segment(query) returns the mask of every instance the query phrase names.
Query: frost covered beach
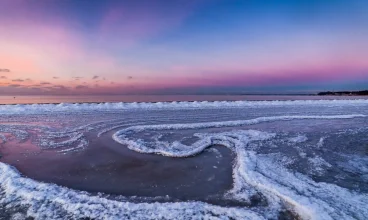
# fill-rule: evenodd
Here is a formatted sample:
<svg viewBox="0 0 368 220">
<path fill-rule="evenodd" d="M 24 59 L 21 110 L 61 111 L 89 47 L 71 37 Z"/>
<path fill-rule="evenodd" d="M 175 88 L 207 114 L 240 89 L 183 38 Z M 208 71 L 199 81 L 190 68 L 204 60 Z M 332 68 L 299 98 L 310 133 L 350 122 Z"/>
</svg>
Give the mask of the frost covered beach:
<svg viewBox="0 0 368 220">
<path fill-rule="evenodd" d="M 0 105 L 0 134 L 1 142 L 0 155 L 0 218 L 73 219 L 89 218 L 96 219 L 257 219 L 293 218 L 310 219 L 368 219 L 368 171 L 367 148 L 368 100 L 298 100 L 294 101 L 246 101 L 190 102 L 126 103 Z"/>
<path fill-rule="evenodd" d="M 368 220 L 368 15 L 368 1 L 252 0 L 235 1 L 227 0 L 48 0 L 0 0 L 0 220 L 167 220 L 255 220 L 259 219 L 280 220 Z"/>
</svg>

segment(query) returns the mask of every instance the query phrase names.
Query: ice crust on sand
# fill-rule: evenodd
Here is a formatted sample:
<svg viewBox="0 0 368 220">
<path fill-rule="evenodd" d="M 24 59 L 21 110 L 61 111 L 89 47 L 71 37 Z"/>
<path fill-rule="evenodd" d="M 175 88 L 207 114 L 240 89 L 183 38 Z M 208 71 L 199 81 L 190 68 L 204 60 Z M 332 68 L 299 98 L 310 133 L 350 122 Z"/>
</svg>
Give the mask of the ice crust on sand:
<svg viewBox="0 0 368 220">
<path fill-rule="evenodd" d="M 114 140 L 125 145 L 129 148 L 138 152 L 145 153 L 154 153 L 172 157 L 185 157 L 194 155 L 213 145 L 219 144 L 227 147 L 236 153 L 236 162 L 233 169 L 234 187 L 228 194 L 240 200 L 247 201 L 259 192 L 266 197 L 269 204 L 269 209 L 263 217 L 268 217 L 275 216 L 280 207 L 285 206 L 292 210 L 304 219 L 336 219 L 340 218 L 349 219 L 365 219 L 368 215 L 368 211 L 364 208 L 368 200 L 368 195 L 360 195 L 343 188 L 334 185 L 323 183 L 318 183 L 301 174 L 294 174 L 290 172 L 282 166 L 269 158 L 257 155 L 258 154 L 247 147 L 252 141 L 260 141 L 274 138 L 276 134 L 269 133 L 253 130 L 244 130 L 206 134 L 194 134 L 201 139 L 189 146 L 176 141 L 169 144 L 164 144 L 157 142 L 151 146 L 147 146 L 144 141 L 130 139 L 126 136 L 131 133 L 147 130 L 170 130 L 191 129 L 232 126 L 247 125 L 257 123 L 281 120 L 312 119 L 347 119 L 357 117 L 364 117 L 364 115 L 338 115 L 334 116 L 287 116 L 267 117 L 238 121 L 183 124 L 177 124 L 134 126 L 116 132 L 113 136 Z M 315 165 L 321 165 L 322 158 L 314 158 L 310 160 Z M 304 142 L 307 138 L 302 135 L 297 137 L 296 143 Z"/>
<path fill-rule="evenodd" d="M 315 181 L 308 176 L 286 168 L 285 163 L 292 164 L 294 160 L 285 156 L 258 152 L 257 144 L 267 149 L 268 144 L 280 137 L 277 132 L 268 132 L 247 128 L 248 125 L 256 125 L 262 123 L 295 121 L 296 120 L 345 120 L 365 118 L 365 114 L 342 114 L 338 115 L 282 115 L 267 117 L 256 117 L 252 119 L 225 121 L 216 121 L 212 118 L 209 122 L 185 123 L 175 123 L 175 116 L 167 116 L 173 122 L 161 123 L 154 120 L 150 123 L 117 120 L 104 120 L 55 131 L 43 126 L 16 125 L 0 125 L 0 132 L 4 137 L 12 136 L 23 140 L 30 136 L 30 132 L 38 131 L 42 133 L 37 141 L 42 149 L 56 149 L 62 154 L 86 148 L 88 144 L 86 133 L 93 131 L 97 138 L 115 129 L 120 129 L 113 134 L 112 138 L 123 146 L 141 153 L 152 153 L 172 157 L 185 157 L 194 156 L 215 145 L 221 145 L 230 149 L 235 155 L 233 167 L 233 187 L 224 195 L 224 199 L 231 199 L 247 205 L 236 207 L 224 207 L 197 201 L 183 202 L 133 202 L 128 199 L 120 200 L 112 200 L 104 197 L 62 187 L 54 184 L 38 182 L 21 175 L 14 167 L 0 162 L 0 211 L 3 206 L 10 210 L 19 208 L 25 212 L 15 214 L 15 216 L 26 216 L 38 219 L 124 219 L 128 218 L 137 219 L 277 219 L 282 211 L 286 210 L 303 219 L 368 219 L 368 195 L 337 186 L 333 184 Z M 53 105 L 28 105 L 0 106 L 0 114 L 43 114 L 63 112 L 70 114 L 74 112 L 95 111 L 108 113 L 113 110 L 122 110 L 139 109 L 150 110 L 171 109 L 176 110 L 196 108 L 200 109 L 213 108 L 246 108 L 290 106 L 368 106 L 368 100 L 337 100 L 335 101 L 318 101 L 206 102 L 140 103 L 67 104 Z M 303 159 L 320 172 L 331 165 L 318 155 Z M 190 143 L 186 139 L 164 139 L 167 133 L 174 135 L 182 130 L 191 131 Z M 363 173 L 367 171 L 356 165 L 366 161 L 356 159 L 350 164 L 349 171 Z M 295 148 L 310 140 L 304 134 L 300 134 L 303 141 L 291 141 L 286 138 L 284 142 Z M 154 132 L 150 142 L 136 135 L 140 132 Z M 314 142 L 314 148 L 327 148 L 323 138 Z M 261 205 L 251 205 L 256 199 Z M 220 130 L 227 127 L 225 131 Z"/>
<path fill-rule="evenodd" d="M 189 147 L 178 142 L 174 142 L 168 147 L 161 143 L 157 144 L 155 148 L 148 147 L 138 141 L 131 140 L 126 138 L 126 134 L 142 131 L 151 130 L 172 130 L 195 129 L 209 128 L 230 127 L 249 125 L 275 121 L 287 121 L 291 120 L 314 119 L 350 119 L 358 117 L 366 117 L 365 115 L 359 114 L 354 114 L 350 115 L 340 115 L 318 116 L 282 116 L 262 117 L 253 119 L 221 122 L 194 123 L 188 124 L 169 124 L 132 126 L 121 130 L 113 134 L 113 139 L 119 143 L 126 145 L 130 149 L 143 153 L 155 153 L 173 157 L 185 157 L 194 155 L 201 152 L 208 146 L 216 144 L 223 144 L 222 141 L 216 142 L 217 138 L 210 137 L 204 138 Z M 295 142 L 305 141 L 306 137 L 302 136 L 291 140 Z M 164 145 L 164 149 L 160 147 Z"/>
<path fill-rule="evenodd" d="M 229 208 L 216 206 L 200 202 L 161 203 L 135 203 L 123 201 L 117 201 L 90 195 L 84 192 L 76 191 L 63 187 L 52 184 L 38 182 L 21 176 L 15 168 L 0 162 L 0 179 L 1 185 L 0 196 L 0 202 L 7 205 L 9 208 L 13 206 L 22 206 L 26 211 L 26 215 L 39 219 L 79 219 L 83 218 L 102 219 L 123 219 L 127 218 L 136 219 L 201 219 L 222 218 L 245 219 L 264 219 L 252 210 L 240 208 Z"/>
<path fill-rule="evenodd" d="M 29 104 L 7 105 L 0 105 L 0 114 L 35 114 L 51 112 L 62 112 L 81 111 L 94 110 L 98 111 L 105 110 L 120 110 L 143 109 L 151 110 L 166 109 L 178 110 L 187 109 L 199 108 L 203 109 L 208 108 L 248 108 L 269 107 L 292 106 L 321 106 L 334 107 L 343 105 L 348 106 L 361 106 L 368 105 L 368 100 L 362 99 L 357 99 L 355 100 L 306 100 L 284 101 L 218 101 L 210 102 L 206 101 L 200 102 L 196 101 L 192 102 L 161 102 L 151 103 L 147 102 L 137 103 L 126 103 L 122 102 L 118 103 L 79 103 L 41 104 Z"/>
<path fill-rule="evenodd" d="M 366 208 L 368 200 L 368 195 L 356 193 L 334 185 L 323 183 L 318 183 L 301 174 L 291 172 L 278 163 L 268 155 L 258 154 L 254 151 L 248 149 L 248 144 L 254 141 L 263 141 L 275 138 L 276 134 L 253 130 L 242 130 L 229 132 L 197 134 L 200 138 L 197 144 L 193 144 L 194 148 L 199 147 L 199 143 L 207 147 L 215 143 L 220 144 L 227 147 L 236 153 L 236 158 L 233 170 L 234 186 L 226 195 L 241 201 L 249 201 L 253 196 L 261 194 L 267 201 L 267 207 L 243 207 L 235 208 L 215 206 L 201 202 L 155 203 L 134 203 L 127 201 L 120 201 L 110 200 L 82 192 L 69 189 L 52 184 L 41 183 L 21 176 L 12 166 L 0 163 L 1 198 L 0 203 L 24 207 L 27 211 L 26 215 L 41 219 L 61 219 L 66 217 L 74 219 L 87 218 L 121 219 L 126 217 L 144 219 L 196 219 L 211 218 L 255 219 L 276 218 L 281 210 L 287 208 L 303 219 L 365 219 L 368 215 Z M 166 151 L 174 154 L 178 152 L 169 145 Z M 206 147 L 200 147 L 202 150 Z"/>
<path fill-rule="evenodd" d="M 288 139 L 289 142 L 296 143 L 301 143 L 307 141 L 307 137 L 304 135 L 298 135 L 298 136 L 291 138 Z"/>
</svg>

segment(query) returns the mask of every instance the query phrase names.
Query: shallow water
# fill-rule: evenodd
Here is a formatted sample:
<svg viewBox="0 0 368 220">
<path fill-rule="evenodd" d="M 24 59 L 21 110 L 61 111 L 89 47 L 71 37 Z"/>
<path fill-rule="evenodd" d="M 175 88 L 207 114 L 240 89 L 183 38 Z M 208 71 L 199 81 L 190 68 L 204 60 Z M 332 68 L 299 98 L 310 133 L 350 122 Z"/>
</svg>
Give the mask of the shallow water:
<svg viewBox="0 0 368 220">
<path fill-rule="evenodd" d="M 0 218 L 23 217 L 33 217 L 39 219 L 78 219 L 82 218 L 105 219 L 137 218 L 146 219 L 200 219 L 204 218 L 263 219 L 288 218 L 317 219 L 368 219 L 367 205 L 368 201 L 368 135 L 368 100 L 311 101 L 296 101 L 220 102 L 135 103 L 97 104 L 23 105 L 5 105 L 0 107 L 0 155 Z"/>
<path fill-rule="evenodd" d="M 30 96 L 4 96 L 0 95 L 0 104 L 24 104 L 57 103 L 87 103 L 110 102 L 161 102 L 184 101 L 233 101 L 246 100 L 250 101 L 271 100 L 314 100 L 327 99 L 331 100 L 338 99 L 368 99 L 368 96 L 328 96 L 306 95 L 91 95 L 51 96 L 44 96 L 46 95 L 38 96 L 34 95 Z"/>
</svg>

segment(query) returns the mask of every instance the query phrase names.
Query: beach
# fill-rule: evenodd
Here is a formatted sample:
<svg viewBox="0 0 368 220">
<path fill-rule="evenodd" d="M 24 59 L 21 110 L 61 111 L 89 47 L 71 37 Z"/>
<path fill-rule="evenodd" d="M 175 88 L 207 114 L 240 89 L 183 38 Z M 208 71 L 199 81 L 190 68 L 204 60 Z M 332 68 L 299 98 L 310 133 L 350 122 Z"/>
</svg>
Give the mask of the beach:
<svg viewBox="0 0 368 220">
<path fill-rule="evenodd" d="M 222 218 L 245 219 L 281 218 L 323 219 L 352 218 L 363 219 L 368 216 L 365 205 L 368 201 L 366 136 L 368 120 L 368 101 L 363 99 L 347 100 L 231 101 L 200 102 L 110 103 L 7 105 L 0 106 L 1 133 L 0 162 L 0 210 L 2 218 L 21 217 L 32 217 L 38 219 L 80 218 L 105 219 L 135 218 L 146 219 L 173 219 Z"/>
</svg>

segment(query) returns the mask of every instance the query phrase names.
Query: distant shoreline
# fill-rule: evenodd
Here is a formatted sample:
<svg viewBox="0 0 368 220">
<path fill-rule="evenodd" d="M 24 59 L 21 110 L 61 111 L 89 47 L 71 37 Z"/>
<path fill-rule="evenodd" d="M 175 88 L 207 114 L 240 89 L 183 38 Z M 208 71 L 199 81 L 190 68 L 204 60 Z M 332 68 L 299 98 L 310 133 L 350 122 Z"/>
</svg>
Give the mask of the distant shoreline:
<svg viewBox="0 0 368 220">
<path fill-rule="evenodd" d="M 280 97 L 280 99 L 266 97 L 263 99 L 259 97 L 258 98 L 254 97 L 251 99 L 212 99 L 206 100 L 202 99 L 172 100 L 135 100 L 131 101 L 125 100 L 28 100 L 30 99 L 22 100 L 13 100 L 15 99 L 7 100 L 0 100 L 0 106 L 11 105 L 48 105 L 71 104 L 110 104 L 114 103 L 129 104 L 137 104 L 172 103 L 187 102 L 185 103 L 202 102 L 214 103 L 217 102 L 235 102 L 239 101 L 256 102 L 268 102 L 273 101 L 277 102 L 290 101 L 304 101 L 343 100 L 357 100 L 359 99 L 364 100 L 368 100 L 368 96 L 344 95 L 324 95 L 314 95 L 305 97 L 301 96 L 297 97 L 289 96 Z"/>
<path fill-rule="evenodd" d="M 368 96 L 368 90 L 364 90 L 360 91 L 346 91 L 330 92 L 332 91 L 322 92 L 318 93 L 317 95 L 322 96 Z"/>
</svg>

